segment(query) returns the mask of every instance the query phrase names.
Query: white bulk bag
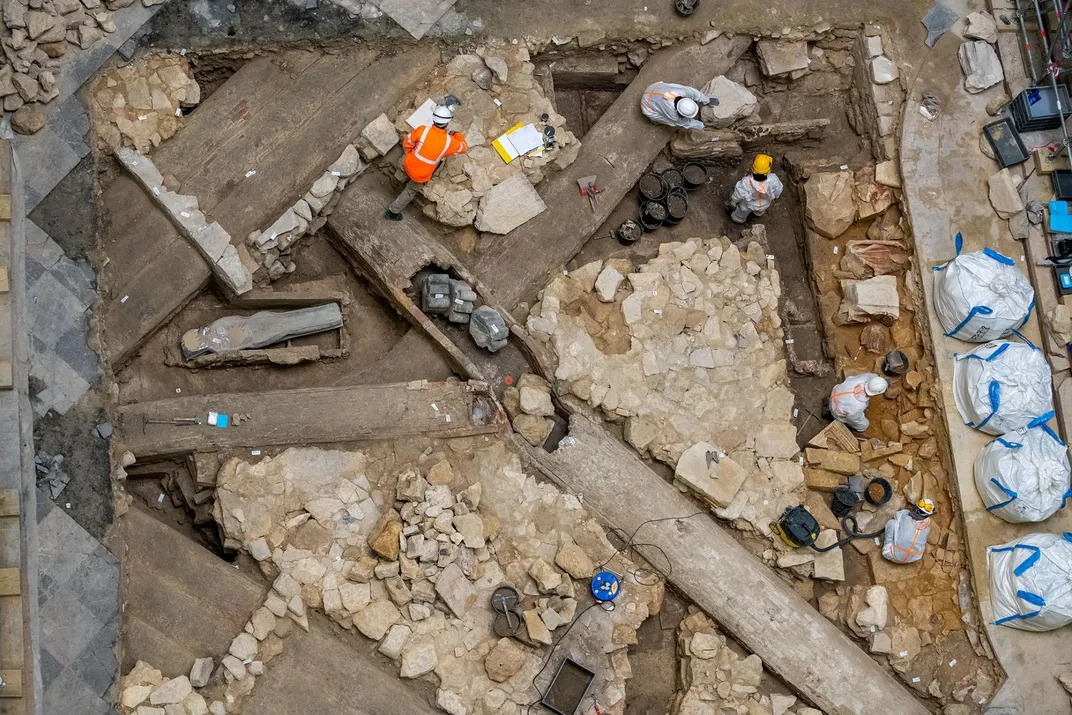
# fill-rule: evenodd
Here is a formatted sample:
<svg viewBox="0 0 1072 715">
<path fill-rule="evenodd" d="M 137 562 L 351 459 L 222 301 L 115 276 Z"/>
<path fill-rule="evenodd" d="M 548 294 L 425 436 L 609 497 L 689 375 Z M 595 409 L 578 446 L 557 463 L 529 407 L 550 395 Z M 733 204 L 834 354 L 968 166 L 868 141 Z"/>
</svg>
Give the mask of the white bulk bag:
<svg viewBox="0 0 1072 715">
<path fill-rule="evenodd" d="M 1040 350 L 1029 344 L 998 340 L 984 344 L 967 353 L 954 355 L 954 399 L 959 412 L 967 425 L 988 433 L 997 435 L 1045 422 L 1053 416 L 1050 367 Z"/>
<path fill-rule="evenodd" d="M 1008 522 L 1039 522 L 1047 519 L 1063 506 L 1070 489 L 1070 467 L 1067 447 L 1045 423 L 1032 428 L 1007 433 L 988 444 L 975 459 L 974 474 L 977 488 L 988 510 Z"/>
<path fill-rule="evenodd" d="M 957 256 L 946 265 L 935 267 L 934 280 L 934 303 L 936 312 L 946 335 L 970 342 L 984 342 L 1006 336 L 1026 323 L 1035 304 L 1033 289 L 1028 280 L 1011 259 L 989 248 L 976 252 L 960 254 L 961 237 L 957 235 Z"/>
<path fill-rule="evenodd" d="M 1003 545 L 988 548 L 988 564 L 994 625 L 1004 625 L 1028 631 L 1048 631 L 1072 623 L 1072 534 L 1066 532 L 1062 535 L 1045 533 L 1031 534 Z"/>
</svg>

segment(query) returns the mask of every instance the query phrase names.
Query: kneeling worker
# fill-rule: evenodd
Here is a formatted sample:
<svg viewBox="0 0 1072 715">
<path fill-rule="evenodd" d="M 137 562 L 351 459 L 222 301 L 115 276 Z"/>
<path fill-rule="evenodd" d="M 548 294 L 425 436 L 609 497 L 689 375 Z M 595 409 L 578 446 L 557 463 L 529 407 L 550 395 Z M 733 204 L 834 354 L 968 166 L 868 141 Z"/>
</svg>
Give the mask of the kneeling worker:
<svg viewBox="0 0 1072 715">
<path fill-rule="evenodd" d="M 829 400 L 829 408 L 832 416 L 857 432 L 865 431 L 870 426 L 866 413 L 870 397 L 883 394 L 889 386 L 888 380 L 873 373 L 865 373 L 849 377 L 834 387 Z"/>
<path fill-rule="evenodd" d="M 420 190 L 422 185 L 430 181 L 435 170 L 446 157 L 467 152 L 468 146 L 464 136 L 459 133 L 446 131 L 447 126 L 453 117 L 454 110 L 451 106 L 441 105 L 433 110 L 433 126 L 420 126 L 404 137 L 403 146 L 405 154 L 403 164 L 408 180 L 402 191 L 386 211 L 385 215 L 389 220 L 402 221 L 402 211 L 413 199 Z"/>
<path fill-rule="evenodd" d="M 641 99 L 642 113 L 649 119 L 657 123 L 688 129 L 703 129 L 705 125 L 697 119 L 699 112 L 699 106 L 711 103 L 718 104 L 718 100 L 709 98 L 697 89 L 683 85 L 664 82 L 656 82 L 645 89 Z"/>
<path fill-rule="evenodd" d="M 744 223 L 751 215 L 762 216 L 773 201 L 781 195 L 784 187 L 781 181 L 771 172 L 773 161 L 770 155 L 758 154 L 754 160 L 752 167 L 752 174 L 744 177 L 738 181 L 727 205 L 731 212 L 731 219 L 737 223 Z"/>
</svg>

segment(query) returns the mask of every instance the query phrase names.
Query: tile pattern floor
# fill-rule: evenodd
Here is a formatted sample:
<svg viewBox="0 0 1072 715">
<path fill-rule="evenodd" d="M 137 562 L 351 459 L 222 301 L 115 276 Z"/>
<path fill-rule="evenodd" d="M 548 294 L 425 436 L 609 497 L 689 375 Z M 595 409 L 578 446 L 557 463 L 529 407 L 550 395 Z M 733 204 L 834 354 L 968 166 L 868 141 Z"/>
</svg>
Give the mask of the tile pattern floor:
<svg viewBox="0 0 1072 715">
<path fill-rule="evenodd" d="M 74 715 L 101 715 L 115 712 L 117 661 L 116 647 L 119 627 L 119 560 L 42 493 L 38 493 L 39 576 L 40 664 L 43 692 L 43 712 Z"/>
<path fill-rule="evenodd" d="M 89 348 L 86 339 L 89 328 L 90 308 L 95 297 L 95 274 L 87 265 L 67 258 L 58 244 L 31 221 L 26 221 L 26 289 L 30 337 L 31 402 L 36 416 L 41 417 L 50 410 L 63 414 L 81 399 L 88 389 L 100 380 L 100 367 L 97 355 Z"/>
</svg>

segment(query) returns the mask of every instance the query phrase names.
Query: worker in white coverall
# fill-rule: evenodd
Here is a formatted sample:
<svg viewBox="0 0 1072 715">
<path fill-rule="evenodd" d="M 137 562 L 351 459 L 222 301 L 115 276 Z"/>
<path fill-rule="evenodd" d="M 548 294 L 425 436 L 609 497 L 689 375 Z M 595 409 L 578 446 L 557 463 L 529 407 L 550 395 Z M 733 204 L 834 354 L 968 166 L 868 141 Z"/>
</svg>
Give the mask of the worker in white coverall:
<svg viewBox="0 0 1072 715">
<path fill-rule="evenodd" d="M 727 209 L 731 211 L 731 219 L 737 223 L 744 223 L 751 215 L 762 216 L 774 200 L 781 196 L 784 188 L 782 182 L 771 172 L 773 161 L 770 155 L 760 154 L 754 159 L 751 175 L 746 176 L 738 181 L 727 204 Z"/>
<path fill-rule="evenodd" d="M 709 98 L 697 89 L 683 85 L 664 82 L 657 82 L 646 88 L 641 99 L 642 113 L 649 119 L 657 123 L 688 129 L 703 129 L 705 125 L 697 119 L 700 105 L 718 104 L 718 100 Z"/>
<path fill-rule="evenodd" d="M 848 378 L 834 387 L 829 400 L 830 411 L 834 418 L 844 423 L 850 428 L 858 432 L 865 431 L 869 425 L 866 413 L 870 397 L 883 394 L 888 387 L 889 381 L 873 373 L 863 373 Z"/>
</svg>

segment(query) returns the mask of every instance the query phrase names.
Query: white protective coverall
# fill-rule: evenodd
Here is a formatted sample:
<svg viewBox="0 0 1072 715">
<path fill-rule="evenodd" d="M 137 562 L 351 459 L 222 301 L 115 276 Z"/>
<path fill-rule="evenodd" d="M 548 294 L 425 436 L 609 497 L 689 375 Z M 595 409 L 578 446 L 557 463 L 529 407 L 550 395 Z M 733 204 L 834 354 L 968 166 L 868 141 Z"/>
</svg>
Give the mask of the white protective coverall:
<svg viewBox="0 0 1072 715">
<path fill-rule="evenodd" d="M 732 208 L 731 219 L 737 223 L 744 223 L 751 215 L 762 216 L 773 201 L 783 193 L 783 185 L 776 175 L 769 173 L 765 182 L 756 181 L 750 173 L 737 182 L 729 202 Z"/>
<path fill-rule="evenodd" d="M 865 414 L 869 403 L 869 397 L 864 389 L 868 381 L 879 376 L 873 373 L 862 373 L 848 378 L 834 387 L 830 397 L 830 410 L 834 417 L 856 431 L 865 431 L 870 423 Z"/>
<path fill-rule="evenodd" d="M 708 97 L 698 90 L 688 86 L 664 82 L 656 82 L 646 88 L 641 99 L 641 107 L 643 115 L 657 123 L 688 129 L 703 129 L 705 125 L 696 118 L 691 119 L 680 115 L 675 108 L 675 99 L 682 97 L 689 97 L 701 105 L 710 103 Z"/>
<path fill-rule="evenodd" d="M 885 559 L 895 563 L 911 563 L 922 559 L 930 529 L 930 517 L 919 519 L 915 518 L 910 510 L 903 509 L 896 512 L 894 516 L 885 525 L 882 555 Z"/>
</svg>

